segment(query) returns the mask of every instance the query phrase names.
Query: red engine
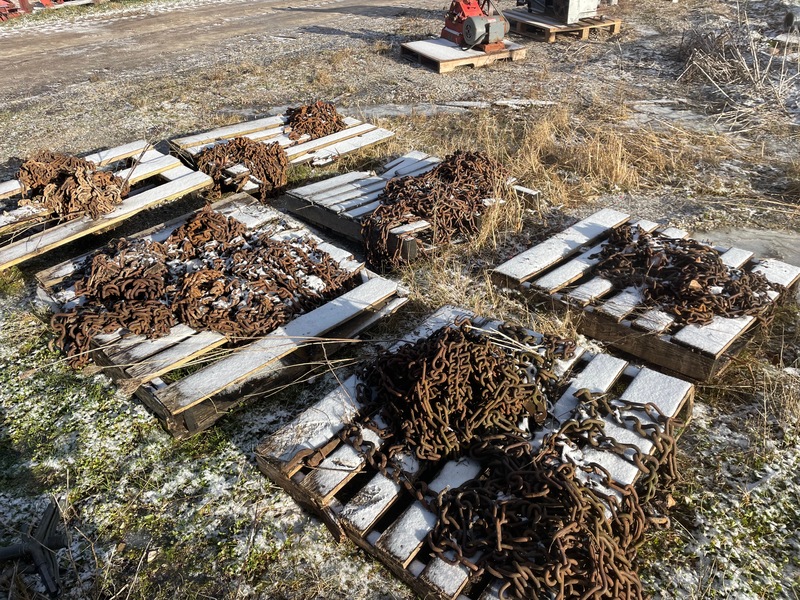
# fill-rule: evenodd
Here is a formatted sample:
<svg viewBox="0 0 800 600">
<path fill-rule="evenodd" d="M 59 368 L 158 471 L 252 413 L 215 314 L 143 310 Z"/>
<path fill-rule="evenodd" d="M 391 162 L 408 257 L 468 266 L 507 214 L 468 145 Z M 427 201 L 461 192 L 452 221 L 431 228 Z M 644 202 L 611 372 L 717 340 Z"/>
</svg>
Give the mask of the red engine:
<svg viewBox="0 0 800 600">
<path fill-rule="evenodd" d="M 461 46 L 475 47 L 486 52 L 498 51 L 505 48 L 503 39 L 509 28 L 508 22 L 500 15 L 489 15 L 485 7 L 489 0 L 485 0 L 483 5 L 477 0 L 453 0 L 445 19 L 445 25 L 440 36 Z"/>
</svg>

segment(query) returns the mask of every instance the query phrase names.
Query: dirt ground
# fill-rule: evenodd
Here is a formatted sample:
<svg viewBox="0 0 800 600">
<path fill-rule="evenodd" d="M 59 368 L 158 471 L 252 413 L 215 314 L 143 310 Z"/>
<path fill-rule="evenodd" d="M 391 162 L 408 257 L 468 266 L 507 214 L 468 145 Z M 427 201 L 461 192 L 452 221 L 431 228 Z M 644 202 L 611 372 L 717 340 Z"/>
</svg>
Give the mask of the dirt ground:
<svg viewBox="0 0 800 600">
<path fill-rule="evenodd" d="M 799 44 L 776 42 L 787 2 L 625 0 L 606 11 L 624 21 L 621 33 L 547 44 L 512 37 L 529 48 L 526 60 L 440 75 L 400 58 L 399 43 L 440 33 L 446 2 L 353 0 L 298 2 L 223 0 L 138 0 L 50 11 L 0 24 L 0 49 L 5 71 L 0 96 L 0 181 L 13 175 L 22 157 L 38 148 L 84 153 L 142 138 L 154 142 L 272 113 L 318 98 L 335 102 L 345 114 L 366 118 L 398 133 L 392 141 L 327 168 L 303 171 L 303 177 L 321 177 L 415 149 L 443 155 L 458 148 L 485 149 L 508 164 L 521 184 L 543 191 L 544 203 L 529 210 L 557 225 L 606 205 L 800 265 Z M 119 393 L 105 376 L 73 373 L 48 346 L 48 327 L 34 316 L 32 274 L 109 237 L 75 244 L 3 275 L 0 297 L 0 545 L 11 542 L 55 495 L 67 498 L 70 545 L 62 559 L 67 598 L 402 598 L 411 592 L 352 545 L 334 545 L 321 524 L 306 515 L 256 470 L 251 450 L 320 392 L 312 387 L 265 400 L 222 421 L 215 429 L 184 444 L 173 442 L 141 405 Z M 651 533 L 639 559 L 647 593 L 660 598 L 797 598 L 800 593 L 800 517 L 795 499 L 800 495 L 800 346 L 796 305 L 790 304 L 726 376 L 699 387 L 694 420 L 679 444 L 679 466 L 671 528 Z M 480 267 L 503 261 L 542 233 L 526 228 L 479 255 L 449 257 L 442 265 L 423 265 L 402 275 L 415 294 L 411 321 L 447 300 L 535 327 L 545 320 L 514 299 L 500 301 L 486 289 Z M 7 569 L 0 572 L 0 588 L 14 598 L 42 598 L 35 578 Z M 122 235 L 185 212 L 192 203 L 178 203 L 127 223 L 114 234 Z M 464 282 L 449 288 L 441 280 Z"/>
</svg>

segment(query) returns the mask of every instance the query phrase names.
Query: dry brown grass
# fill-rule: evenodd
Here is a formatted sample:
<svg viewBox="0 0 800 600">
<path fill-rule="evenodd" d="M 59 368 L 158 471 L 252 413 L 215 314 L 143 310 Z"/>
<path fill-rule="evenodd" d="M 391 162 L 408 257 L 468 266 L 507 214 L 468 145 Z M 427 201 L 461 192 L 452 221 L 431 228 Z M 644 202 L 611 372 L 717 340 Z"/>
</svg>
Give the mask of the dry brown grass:
<svg viewBox="0 0 800 600">
<path fill-rule="evenodd" d="M 603 193 L 644 189 L 667 185 L 702 185 L 702 166 L 717 164 L 722 158 L 735 155 L 738 151 L 732 144 L 715 135 L 695 132 L 672 126 L 661 130 L 631 126 L 623 122 L 626 115 L 620 103 L 605 108 L 593 104 L 588 107 L 555 106 L 537 110 L 525 115 L 488 110 L 462 114 L 419 117 L 388 123 L 399 134 L 388 150 L 394 154 L 416 149 L 444 156 L 458 149 L 484 151 L 507 167 L 520 183 L 540 190 L 552 205 L 573 206 Z"/>
</svg>

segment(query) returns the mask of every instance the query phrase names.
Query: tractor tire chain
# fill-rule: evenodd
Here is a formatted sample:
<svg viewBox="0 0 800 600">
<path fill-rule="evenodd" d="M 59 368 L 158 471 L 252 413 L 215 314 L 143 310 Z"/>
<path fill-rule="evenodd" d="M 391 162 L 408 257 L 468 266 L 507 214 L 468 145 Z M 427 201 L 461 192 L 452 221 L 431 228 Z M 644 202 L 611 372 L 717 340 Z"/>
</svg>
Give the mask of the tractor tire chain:
<svg viewBox="0 0 800 600">
<path fill-rule="evenodd" d="M 177 321 L 195 329 L 216 331 L 226 336 L 233 345 L 265 335 L 302 313 L 312 310 L 357 285 L 357 274 L 342 269 L 307 236 L 278 241 L 269 238 L 271 232 L 247 232 L 244 224 L 206 208 L 161 242 L 118 240 L 97 253 L 86 267 L 77 274 L 74 293 L 82 300 L 79 306 L 54 316 L 52 320 L 56 345 L 64 351 L 73 366 L 80 367 L 88 362 L 92 338 L 101 333 L 110 333 L 121 328 L 152 338 L 166 335 Z"/>
<path fill-rule="evenodd" d="M 609 280 L 619 288 L 634 286 L 641 289 L 645 304 L 655 306 L 672 315 L 679 324 L 708 324 L 714 316 L 734 317 L 753 315 L 767 322 L 771 319 L 774 306 L 768 292 L 783 290 L 782 286 L 770 283 L 762 274 L 728 267 L 722 262 L 719 252 L 692 239 L 675 239 L 655 234 L 647 234 L 634 225 L 614 229 L 600 251 L 600 260 L 594 269 L 594 273 Z"/>
<path fill-rule="evenodd" d="M 130 191 L 129 184 L 111 172 L 98 170 L 97 165 L 84 159 L 47 150 L 43 150 L 28 158 L 20 167 L 17 178 L 23 186 L 23 197 L 20 202 L 21 206 L 30 205 L 43 207 L 58 216 L 60 221 L 69 221 L 87 215 L 94 220 L 114 209 Z"/>
<path fill-rule="evenodd" d="M 481 217 L 486 211 L 485 200 L 496 196 L 498 191 L 508 179 L 507 170 L 484 153 L 457 151 L 428 172 L 418 176 L 407 176 L 390 180 L 378 200 L 380 204 L 376 210 L 362 221 L 362 233 L 366 246 L 367 260 L 376 267 L 395 268 L 403 264 L 400 245 L 393 248 L 390 241 L 390 230 L 416 221 L 425 220 L 431 223 L 432 243 L 433 247 L 449 244 L 455 238 L 470 238 L 479 231 Z"/>
<path fill-rule="evenodd" d="M 346 125 L 333 104 L 320 101 L 287 110 L 289 135 L 290 139 L 295 141 L 307 135 L 311 141 L 346 129 Z"/>
<path fill-rule="evenodd" d="M 648 504 L 661 486 L 675 477 L 675 431 L 679 421 L 665 417 L 654 404 L 638 404 L 578 390 L 578 408 L 555 432 L 545 435 L 538 450 L 529 436 L 551 413 L 563 386 L 552 370 L 553 360 L 573 355 L 574 342 L 554 337 L 535 338 L 522 328 L 501 326 L 499 335 L 482 332 L 464 321 L 456 328 L 443 328 L 427 338 L 382 354 L 362 372 L 356 394 L 369 416 L 340 430 L 338 440 L 356 448 L 369 466 L 403 486 L 412 497 L 437 515 L 437 523 L 426 539 L 432 553 L 451 564 L 458 562 L 468 568 L 473 581 L 488 573 L 502 581 L 502 598 L 610 598 L 637 599 L 645 597 L 635 566 L 636 553 L 648 527 L 669 521 L 654 515 Z M 482 475 L 455 489 L 433 494 L 425 483 L 404 472 L 400 457 L 410 452 L 431 465 L 468 455 L 482 465 Z M 643 473 L 635 487 L 616 484 L 603 466 L 582 460 L 582 450 L 590 448 L 611 452 L 636 465 Z M 650 440 L 660 456 L 644 455 L 635 446 L 618 442 L 605 433 L 605 419 L 611 419 Z M 333 448 L 332 444 L 303 458 L 307 466 L 315 469 Z M 371 428 L 383 441 L 382 448 L 363 438 L 363 428 Z M 522 416 L 529 416 L 529 433 L 517 427 Z M 376 425 L 378 415 L 386 427 Z"/>
<path fill-rule="evenodd" d="M 289 164 L 285 151 L 279 143 L 275 142 L 268 144 L 243 137 L 237 137 L 204 149 L 194 158 L 198 169 L 212 178 L 214 185 L 207 194 L 209 198 L 220 198 L 229 178 L 225 170 L 242 163 L 247 170 L 232 178 L 230 186 L 239 192 L 249 180 L 251 175 L 259 181 L 259 197 L 262 203 L 268 203 L 269 199 L 280 194 L 286 186 L 288 181 L 287 173 Z"/>
</svg>

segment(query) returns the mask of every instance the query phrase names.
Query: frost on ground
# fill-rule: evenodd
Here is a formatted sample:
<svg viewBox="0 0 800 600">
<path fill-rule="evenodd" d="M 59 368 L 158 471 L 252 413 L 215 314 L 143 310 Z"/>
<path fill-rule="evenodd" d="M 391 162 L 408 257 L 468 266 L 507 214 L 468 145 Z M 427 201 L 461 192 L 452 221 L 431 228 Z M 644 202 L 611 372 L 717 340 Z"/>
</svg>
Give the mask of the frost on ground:
<svg viewBox="0 0 800 600">
<path fill-rule="evenodd" d="M 105 376 L 82 377 L 65 366 L 59 355 L 47 349 L 47 327 L 29 312 L 13 307 L 21 303 L 5 301 L 0 316 L 0 412 L 1 416 L 0 544 L 14 543 L 32 520 L 37 520 L 52 497 L 60 498 L 70 547 L 59 552 L 65 598 L 129 597 L 134 598 L 208 597 L 221 598 L 292 597 L 339 597 L 358 598 L 403 597 L 410 595 L 380 567 L 349 546 L 336 546 L 324 526 L 301 511 L 284 492 L 272 485 L 254 466 L 253 447 L 307 402 L 306 394 L 290 394 L 264 401 L 194 440 L 176 443 L 138 402 L 121 396 Z M 22 593 L 26 586 L 43 593 L 37 577 L 3 569 L 0 589 Z"/>
</svg>

